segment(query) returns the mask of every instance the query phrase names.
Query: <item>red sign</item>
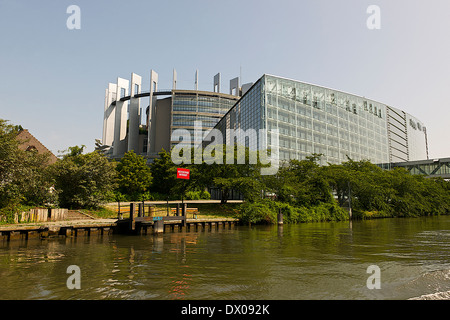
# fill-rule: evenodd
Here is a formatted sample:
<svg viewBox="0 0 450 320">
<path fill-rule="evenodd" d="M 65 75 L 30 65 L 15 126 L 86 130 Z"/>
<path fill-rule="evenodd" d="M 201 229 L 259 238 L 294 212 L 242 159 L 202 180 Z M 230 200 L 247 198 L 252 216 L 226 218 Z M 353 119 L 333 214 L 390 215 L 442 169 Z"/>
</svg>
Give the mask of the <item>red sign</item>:
<svg viewBox="0 0 450 320">
<path fill-rule="evenodd" d="M 190 179 L 190 170 L 188 169 L 177 168 L 177 178 L 182 179 Z"/>
</svg>

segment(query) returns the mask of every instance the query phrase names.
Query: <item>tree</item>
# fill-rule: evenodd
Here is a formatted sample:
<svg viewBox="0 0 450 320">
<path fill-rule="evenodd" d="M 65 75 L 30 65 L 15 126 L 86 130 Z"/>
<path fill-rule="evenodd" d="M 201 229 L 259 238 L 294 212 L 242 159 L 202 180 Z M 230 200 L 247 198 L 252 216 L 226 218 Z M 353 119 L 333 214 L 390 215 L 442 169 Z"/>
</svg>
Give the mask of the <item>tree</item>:
<svg viewBox="0 0 450 320">
<path fill-rule="evenodd" d="M 21 159 L 18 147 L 19 143 L 16 139 L 16 137 L 19 132 L 17 128 L 11 125 L 5 120 L 0 119 L 0 207 L 3 207 L 9 204 L 10 202 L 19 200 L 20 196 L 19 189 L 15 183 L 15 174 L 20 167 L 17 162 Z"/>
<path fill-rule="evenodd" d="M 204 162 L 201 164 L 188 166 L 191 168 L 196 168 L 199 173 L 198 175 L 197 186 L 207 187 L 206 186 L 219 188 L 221 192 L 221 204 L 226 203 L 232 190 L 236 191 L 241 193 L 246 201 L 254 201 L 261 197 L 261 192 L 263 189 L 262 179 L 260 174 L 261 164 L 258 160 L 255 164 L 249 159 L 259 159 L 258 154 L 246 148 L 234 146 L 233 163 L 228 163 L 226 152 L 222 152 L 227 148 L 223 145 L 216 148 L 212 155 L 213 158 L 222 159 L 221 163 L 214 163 L 208 164 Z M 238 148 L 242 148 L 242 153 L 238 153 Z"/>
<path fill-rule="evenodd" d="M 17 148 L 21 142 L 17 138 L 18 133 L 24 129 L 20 126 L 13 126 L 4 120 L 0 119 L 0 207 L 8 206 L 12 204 L 16 206 L 20 204 L 33 205 L 42 205 L 48 202 L 55 202 L 50 191 L 51 183 L 51 179 L 47 173 L 47 169 L 49 158 L 47 154 L 40 154 L 35 151 L 24 151 Z"/>
<path fill-rule="evenodd" d="M 326 176 L 318 163 L 322 155 L 320 154 L 312 154 L 312 156 L 308 157 L 304 160 L 290 160 L 289 165 L 289 170 L 294 176 L 295 185 L 294 189 L 295 189 L 294 197 L 297 205 L 309 207 L 318 205 L 322 203 L 335 203 L 331 191 L 331 189 Z"/>
<path fill-rule="evenodd" d="M 137 200 L 141 199 L 144 193 L 150 189 L 152 178 L 150 167 L 147 166 L 145 158 L 136 154 L 132 151 L 128 151 L 117 165 L 117 179 L 119 190 L 121 193 L 129 196 L 130 200 Z"/>
<path fill-rule="evenodd" d="M 154 159 L 153 163 L 151 164 L 150 169 L 152 177 L 152 181 L 151 190 L 155 192 L 169 196 L 173 191 L 178 182 L 176 175 L 177 169 L 176 165 L 172 162 L 170 153 L 162 149 L 159 153 L 159 158 Z"/>
<path fill-rule="evenodd" d="M 87 154 L 82 154 L 85 146 L 68 148 L 68 153 L 63 156 L 63 159 L 51 166 L 51 173 L 55 182 L 55 188 L 58 193 L 60 205 L 64 207 L 74 208 L 97 207 L 104 201 L 106 201 L 116 186 L 115 180 L 116 176 L 115 164 L 111 162 L 104 156 L 95 151 Z"/>
</svg>

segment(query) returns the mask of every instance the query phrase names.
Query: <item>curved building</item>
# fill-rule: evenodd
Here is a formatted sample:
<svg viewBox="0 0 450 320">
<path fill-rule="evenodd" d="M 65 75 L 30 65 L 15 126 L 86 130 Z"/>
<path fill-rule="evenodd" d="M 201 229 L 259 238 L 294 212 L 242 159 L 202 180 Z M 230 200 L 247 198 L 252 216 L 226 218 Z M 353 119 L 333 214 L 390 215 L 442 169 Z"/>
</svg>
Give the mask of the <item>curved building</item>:
<svg viewBox="0 0 450 320">
<path fill-rule="evenodd" d="M 230 94 L 220 93 L 220 73 L 214 77 L 214 86 L 212 92 L 198 91 L 198 73 L 196 73 L 195 90 L 178 90 L 176 87 L 177 77 L 174 69 L 172 89 L 158 89 L 158 74 L 151 69 L 150 76 L 150 90 L 142 91 L 142 78 L 132 72 L 131 81 L 121 78 L 117 78 L 117 83 L 110 83 L 106 89 L 103 128 L 103 146 L 107 149 L 106 154 L 111 158 L 119 159 L 128 151 L 132 150 L 136 153 L 144 156 L 152 161 L 162 149 L 171 150 L 173 144 L 180 142 L 171 140 L 172 132 L 177 129 L 185 129 L 194 135 L 194 121 L 201 121 L 203 126 L 201 136 L 193 138 L 201 142 L 203 138 L 203 132 L 212 129 L 219 121 L 233 106 L 238 100 L 242 92 L 239 88 L 238 80 L 234 79 L 230 81 Z M 148 102 L 144 111 L 142 105 L 143 101 Z"/>
<path fill-rule="evenodd" d="M 420 120 L 401 110 L 371 99 L 316 85 L 266 74 L 254 83 L 239 85 L 239 78 L 231 79 L 229 94 L 220 93 L 220 73 L 213 77 L 213 91 L 198 91 L 198 73 L 196 73 L 194 90 L 177 90 L 177 76 L 174 69 L 172 89 L 162 90 L 158 88 L 158 74 L 151 69 L 150 76 L 150 89 L 142 92 L 142 78 L 133 73 L 130 81 L 118 77 L 117 83 L 110 83 L 106 90 L 103 129 L 103 143 L 109 157 L 120 158 L 130 150 L 151 160 L 163 149 L 168 151 L 181 141 L 172 140 L 172 133 L 177 129 L 186 129 L 195 141 L 204 143 L 214 140 L 206 133 L 213 128 L 221 131 L 224 143 L 231 143 L 230 131 L 239 129 L 244 132 L 261 130 L 265 136 L 249 136 L 245 141 L 249 149 L 258 150 L 278 148 L 279 160 L 304 159 L 314 153 L 323 154 L 322 163 L 340 163 L 350 158 L 354 160 L 368 160 L 378 164 L 393 163 L 428 159 L 426 127 Z M 201 121 L 201 131 L 195 130 L 197 122 Z M 144 112 L 142 101 L 147 101 Z"/>
<path fill-rule="evenodd" d="M 322 164 L 344 162 L 349 157 L 354 160 L 369 160 L 374 163 L 389 163 L 428 159 L 426 127 L 415 117 L 401 110 L 373 100 L 336 90 L 289 79 L 265 74 L 241 98 L 236 104 L 222 119 L 215 128 L 219 130 L 224 137 L 224 141 L 230 141 L 227 132 L 239 129 L 243 131 L 266 129 L 266 137 L 260 141 L 251 138 L 246 145 L 252 149 L 262 150 L 268 148 L 279 148 L 279 160 L 297 159 L 301 160 L 313 153 L 323 154 Z M 279 141 L 271 141 L 271 131 L 278 131 Z"/>
</svg>

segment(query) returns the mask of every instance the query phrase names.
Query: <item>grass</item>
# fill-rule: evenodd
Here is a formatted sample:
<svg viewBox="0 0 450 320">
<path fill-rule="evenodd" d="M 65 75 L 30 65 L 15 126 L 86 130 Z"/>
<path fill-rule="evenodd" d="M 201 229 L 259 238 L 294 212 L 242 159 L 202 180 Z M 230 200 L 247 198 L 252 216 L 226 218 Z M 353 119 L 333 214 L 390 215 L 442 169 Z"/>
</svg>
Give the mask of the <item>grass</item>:
<svg viewBox="0 0 450 320">
<path fill-rule="evenodd" d="M 197 218 L 234 218 L 241 203 L 231 203 L 222 205 L 213 203 L 213 204 L 206 203 L 204 204 L 188 204 L 188 208 L 198 208 L 199 213 L 197 214 Z M 118 209 L 117 206 L 112 206 L 108 207 L 106 206 L 99 209 L 93 210 L 80 210 L 96 218 L 117 218 L 117 213 Z M 164 204 L 152 205 L 155 207 L 154 216 L 163 216 L 167 215 L 167 206 Z M 129 206 L 121 206 L 121 212 L 124 218 L 129 218 Z M 172 214 L 170 208 L 176 208 L 177 205 L 169 204 L 169 212 L 171 216 Z M 148 216 L 148 211 L 149 209 L 147 205 L 145 208 L 145 216 Z M 191 218 L 191 214 L 189 212 L 188 218 Z"/>
<path fill-rule="evenodd" d="M 95 218 L 102 219 L 112 219 L 117 218 L 117 214 L 115 210 L 111 208 L 107 207 L 100 207 L 102 208 L 94 209 L 84 209 L 78 210 L 89 215 Z"/>
</svg>

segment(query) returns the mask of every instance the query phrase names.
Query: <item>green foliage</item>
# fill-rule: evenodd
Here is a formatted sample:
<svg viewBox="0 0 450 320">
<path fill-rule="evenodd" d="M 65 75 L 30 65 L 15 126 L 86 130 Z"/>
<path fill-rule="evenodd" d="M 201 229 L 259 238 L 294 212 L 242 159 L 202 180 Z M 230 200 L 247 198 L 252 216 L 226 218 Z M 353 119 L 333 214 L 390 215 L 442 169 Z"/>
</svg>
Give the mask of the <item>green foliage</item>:
<svg viewBox="0 0 450 320">
<path fill-rule="evenodd" d="M 308 207 L 297 207 L 286 203 L 275 201 L 271 201 L 267 199 L 262 200 L 257 202 L 246 202 L 241 205 L 239 218 L 245 223 L 276 223 L 277 219 L 277 215 L 280 211 L 283 215 L 283 222 L 288 223 L 321 222 L 322 221 L 343 221 L 348 220 L 348 212 L 335 203 L 322 203 L 316 206 Z"/>
<path fill-rule="evenodd" d="M 45 154 L 39 154 L 35 151 L 23 151 L 18 148 L 20 141 L 16 138 L 22 127 L 8 124 L 7 121 L 0 119 L 0 208 L 13 206 L 17 204 L 34 205 L 40 205 L 57 202 L 51 191 L 52 181 L 48 173 L 47 168 L 49 157 Z"/>
<path fill-rule="evenodd" d="M 203 191 L 187 191 L 185 196 L 187 200 L 208 200 L 212 197 L 211 196 L 206 190 L 201 190 Z"/>
<path fill-rule="evenodd" d="M 276 222 L 276 214 L 267 201 L 260 201 L 256 202 L 245 202 L 241 205 L 239 209 L 240 213 L 238 217 L 242 222 L 247 223 L 257 224 L 262 223 L 271 224 Z"/>
<path fill-rule="evenodd" d="M 109 199 L 111 195 L 111 191 L 116 187 L 115 182 L 116 175 L 115 164 L 108 161 L 106 157 L 94 151 L 86 154 L 82 154 L 84 147 L 85 146 L 69 148 L 69 152 L 59 161 L 50 167 L 51 173 L 53 177 L 61 206 L 71 208 L 93 208 L 97 207 L 103 202 Z"/>
<path fill-rule="evenodd" d="M 164 194 L 168 196 L 173 193 L 175 188 L 179 182 L 176 177 L 177 166 L 172 162 L 170 153 L 162 149 L 159 153 L 159 157 L 155 159 L 150 168 L 152 178 L 151 191 L 157 193 Z"/>
<path fill-rule="evenodd" d="M 151 185 L 152 177 L 150 167 L 147 165 L 144 157 L 136 154 L 132 151 L 126 153 L 116 167 L 118 188 L 121 194 L 125 196 L 129 200 L 135 201 L 143 199 L 144 195 L 149 189 Z"/>
</svg>

